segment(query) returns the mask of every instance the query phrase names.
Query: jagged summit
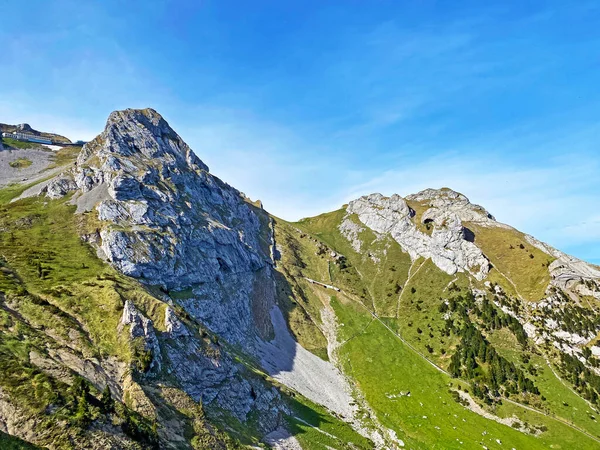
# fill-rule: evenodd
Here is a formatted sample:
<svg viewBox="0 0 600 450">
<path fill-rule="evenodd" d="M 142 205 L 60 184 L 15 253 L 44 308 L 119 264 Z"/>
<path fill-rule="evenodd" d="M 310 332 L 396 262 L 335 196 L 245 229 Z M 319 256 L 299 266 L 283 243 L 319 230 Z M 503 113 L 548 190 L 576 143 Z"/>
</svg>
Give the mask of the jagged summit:
<svg viewBox="0 0 600 450">
<path fill-rule="evenodd" d="M 349 203 L 352 203 L 367 198 L 389 199 L 392 200 L 388 205 L 397 205 L 399 200 L 403 201 L 408 207 L 408 213 L 411 217 L 417 215 L 415 209 L 431 208 L 449 210 L 462 216 L 464 220 L 482 222 L 496 222 L 495 217 L 483 207 L 479 205 L 471 203 L 468 197 L 463 194 L 446 187 L 438 188 L 428 188 L 420 191 L 414 194 L 410 194 L 403 197 L 398 194 L 393 194 L 390 198 L 378 193 L 365 195 Z M 428 217 L 418 217 L 422 221 L 427 221 Z"/>
<path fill-rule="evenodd" d="M 94 212 L 103 225 L 88 238 L 104 257 L 123 272 L 151 283 L 173 287 L 214 280 L 224 266 L 231 272 L 254 270 L 264 266 L 269 254 L 260 245 L 260 222 L 240 192 L 208 173 L 208 168 L 159 114 L 151 109 L 128 109 L 111 113 L 103 132 L 84 146 L 75 166 L 57 177 L 46 187 L 46 194 L 51 198 L 59 198 L 75 190 L 73 201 L 78 205 L 78 212 Z"/>
<path fill-rule="evenodd" d="M 208 167 L 200 160 L 160 114 L 150 108 L 144 109 L 129 109 L 112 112 L 109 116 L 104 131 L 92 141 L 85 145 L 77 160 L 78 166 L 84 166 L 90 158 L 97 157 L 108 164 L 108 169 L 127 169 L 127 166 L 114 167 L 115 159 L 121 157 L 132 158 L 134 162 L 148 164 L 151 159 L 161 159 L 161 163 L 177 163 L 181 165 L 184 161 L 191 167 L 209 171 Z"/>
<path fill-rule="evenodd" d="M 376 193 L 364 196 L 352 201 L 345 207 L 347 214 L 339 229 L 352 242 L 354 249 L 360 249 L 361 245 L 357 237 L 361 227 L 352 218 L 379 234 L 389 233 L 414 260 L 419 257 L 430 258 L 440 269 L 449 274 L 460 272 L 470 272 L 479 280 L 486 279 L 492 264 L 488 253 L 494 250 L 481 248 L 475 241 L 474 229 L 480 227 L 493 233 L 522 235 L 523 240 L 549 257 L 548 268 L 552 285 L 566 289 L 582 279 L 600 279 L 600 271 L 592 265 L 564 253 L 495 219 L 484 207 L 474 204 L 464 195 L 449 188 L 445 187 L 438 189 L 429 188 L 405 197 L 395 194 L 389 197 Z"/>
<path fill-rule="evenodd" d="M 219 440 L 220 430 L 236 430 L 231 437 L 274 448 L 453 448 L 458 440 L 463 447 L 568 448 L 600 433 L 594 414 L 600 405 L 600 269 L 567 255 L 497 220 L 486 210 L 450 188 L 428 189 L 406 196 L 373 194 L 360 197 L 338 210 L 292 223 L 275 218 L 215 176 L 156 111 L 145 108 L 112 112 L 103 131 L 53 180 L 40 182 L 20 193 L 11 186 L 0 194 L 0 342 L 0 443 L 3 429 L 49 448 L 172 448 L 232 448 Z M 131 407 L 147 425 L 131 429 Z M 96 389 L 80 389 L 75 373 L 89 381 Z M 106 386 L 117 404 L 106 401 Z M 76 435 L 73 445 L 57 445 Z"/>
<path fill-rule="evenodd" d="M 480 280 L 486 277 L 490 267 L 490 263 L 481 250 L 469 239 L 462 221 L 466 219 L 480 219 L 481 213 L 470 208 L 470 204 L 447 203 L 443 197 L 433 197 L 434 190 L 430 190 L 422 196 L 418 194 L 412 199 L 432 199 L 431 205 L 419 200 L 420 212 L 414 209 L 416 200 L 409 202 L 397 194 L 387 198 L 380 194 L 371 194 L 350 202 L 346 209 L 347 215 L 339 228 L 349 240 L 354 241 L 354 248 L 361 248 L 356 239 L 358 233 L 356 229 L 357 223 L 352 220 L 353 216 L 370 229 L 380 234 L 390 234 L 410 256 L 413 261 L 420 257 L 429 258 L 441 269 L 448 274 L 467 271 Z M 444 204 L 439 206 L 438 199 L 444 200 Z"/>
<path fill-rule="evenodd" d="M 418 201 L 427 200 L 431 200 L 439 198 L 444 198 L 448 199 L 464 201 L 468 202 L 469 200 L 465 195 L 447 187 L 443 187 L 438 189 L 434 188 L 427 188 L 418 192 L 414 194 L 407 195 L 405 199 Z"/>
</svg>

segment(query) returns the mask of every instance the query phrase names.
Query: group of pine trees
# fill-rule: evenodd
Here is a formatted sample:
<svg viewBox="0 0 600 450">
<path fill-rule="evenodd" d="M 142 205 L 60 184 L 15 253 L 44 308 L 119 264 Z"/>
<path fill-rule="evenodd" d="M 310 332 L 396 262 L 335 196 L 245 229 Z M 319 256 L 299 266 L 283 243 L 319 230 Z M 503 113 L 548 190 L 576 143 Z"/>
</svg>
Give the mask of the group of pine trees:
<svg viewBox="0 0 600 450">
<path fill-rule="evenodd" d="M 584 398 L 600 407 L 600 401 L 599 397 L 600 389 L 600 377 L 582 363 L 577 357 L 561 352 L 561 369 L 565 377 L 573 384 L 575 388 Z"/>
<path fill-rule="evenodd" d="M 444 313 L 448 311 L 452 312 L 456 312 L 463 323 L 470 322 L 469 314 L 474 314 L 478 318 L 481 325 L 484 330 L 497 330 L 505 327 L 511 330 L 520 344 L 524 347 L 527 345 L 527 335 L 520 322 L 514 317 L 505 313 L 494 306 L 486 297 L 482 300 L 480 306 L 476 303 L 475 298 L 471 292 L 464 295 L 459 295 L 441 304 L 439 310 L 440 312 Z M 450 331 L 452 327 L 447 327 L 446 334 Z"/>
<path fill-rule="evenodd" d="M 441 304 L 439 310 L 443 313 L 454 313 L 446 319 L 446 324 L 441 334 L 448 336 L 452 333 L 460 336 L 461 340 L 450 360 L 449 371 L 452 376 L 466 379 L 471 381 L 473 395 L 489 403 L 503 395 L 507 397 L 514 394 L 525 393 L 539 395 L 539 391 L 531 379 L 527 378 L 523 370 L 500 355 L 483 335 L 478 327 L 488 331 L 507 328 L 512 332 L 521 346 L 525 347 L 527 343 L 527 336 L 519 321 L 510 315 L 500 310 L 486 298 L 478 302 L 470 291 L 465 294 L 459 294 Z M 473 323 L 472 318 L 478 322 L 478 326 Z"/>
<path fill-rule="evenodd" d="M 523 371 L 513 363 L 501 356 L 485 338 L 472 322 L 467 322 L 460 331 L 461 341 L 451 359 L 449 370 L 452 376 L 465 378 L 472 381 L 474 395 L 484 399 L 496 398 L 503 394 L 507 396 L 512 394 L 527 393 L 539 395 L 539 391 L 531 379 L 526 377 Z"/>
<path fill-rule="evenodd" d="M 600 329 L 600 315 L 590 309 L 584 308 L 578 305 L 567 304 L 560 307 L 552 306 L 554 307 L 547 306 L 542 309 L 543 318 L 549 318 L 557 322 L 562 330 L 566 331 L 572 334 L 577 334 L 581 336 L 587 336 L 590 334 L 596 334 Z"/>
<path fill-rule="evenodd" d="M 493 330 L 504 328 L 504 327 L 509 328 L 514 335 L 521 346 L 525 347 L 527 344 L 527 335 L 520 322 L 516 318 L 497 309 L 493 305 L 487 298 L 484 298 L 481 304 L 481 307 L 477 307 L 474 311 L 486 329 Z"/>
<path fill-rule="evenodd" d="M 73 424 L 84 428 L 91 424 L 91 422 L 104 416 L 114 414 L 118 419 L 121 425 L 123 432 L 138 442 L 146 443 L 151 447 L 157 447 L 158 443 L 157 434 L 155 426 L 148 423 L 143 417 L 127 408 L 123 405 L 114 401 L 108 385 L 103 391 L 99 399 L 92 394 L 89 382 L 84 378 L 77 376 L 72 384 L 67 391 L 65 406 L 67 414 Z"/>
</svg>

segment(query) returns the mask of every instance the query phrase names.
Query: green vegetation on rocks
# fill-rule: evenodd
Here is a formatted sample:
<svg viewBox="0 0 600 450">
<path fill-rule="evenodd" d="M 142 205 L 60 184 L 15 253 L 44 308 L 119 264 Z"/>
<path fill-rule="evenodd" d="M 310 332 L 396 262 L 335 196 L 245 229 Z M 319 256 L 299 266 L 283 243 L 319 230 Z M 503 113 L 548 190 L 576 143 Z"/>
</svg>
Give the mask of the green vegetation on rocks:
<svg viewBox="0 0 600 450">
<path fill-rule="evenodd" d="M 10 162 L 9 164 L 11 167 L 19 169 L 24 168 L 31 166 L 32 162 L 30 159 L 26 158 L 19 158 L 15 160 Z"/>
</svg>

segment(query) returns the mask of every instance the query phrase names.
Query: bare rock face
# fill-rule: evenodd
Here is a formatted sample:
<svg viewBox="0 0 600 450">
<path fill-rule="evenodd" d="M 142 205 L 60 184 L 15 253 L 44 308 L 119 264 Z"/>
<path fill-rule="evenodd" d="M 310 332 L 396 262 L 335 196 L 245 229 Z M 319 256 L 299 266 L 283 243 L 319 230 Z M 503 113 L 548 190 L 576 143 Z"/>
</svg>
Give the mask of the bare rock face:
<svg viewBox="0 0 600 450">
<path fill-rule="evenodd" d="M 77 185 L 71 176 L 68 175 L 64 176 L 60 176 L 52 180 L 51 182 L 45 189 L 46 194 L 49 198 L 54 199 L 60 198 L 64 196 L 69 192 L 77 189 Z"/>
<path fill-rule="evenodd" d="M 30 125 L 26 123 L 21 123 L 23 124 L 18 124 L 16 127 L 18 131 L 23 132 L 29 132 L 33 131 Z"/>
<path fill-rule="evenodd" d="M 165 310 L 165 325 L 167 333 L 169 333 L 169 337 L 173 338 L 177 338 L 187 336 L 191 336 L 192 334 L 177 316 L 171 307 L 167 307 Z"/>
<path fill-rule="evenodd" d="M 462 222 L 473 222 L 485 226 L 505 226 L 505 225 L 495 221 L 495 217 L 482 207 L 471 203 L 467 197 L 457 192 L 447 188 L 440 189 L 426 189 L 415 194 L 406 196 L 406 200 L 427 204 L 429 208 L 422 216 L 421 221 L 436 220 L 442 220 L 451 216 L 455 216 Z"/>
<path fill-rule="evenodd" d="M 131 301 L 127 300 L 124 306 L 120 327 L 129 326 L 130 335 L 132 339 L 141 339 L 145 350 L 150 352 L 151 357 L 150 370 L 160 370 L 161 364 L 161 355 L 159 343 L 154 328 L 152 321 L 137 311 L 134 305 Z"/>
<path fill-rule="evenodd" d="M 473 243 L 466 240 L 460 216 L 457 212 L 445 207 L 443 198 L 427 211 L 422 215 L 436 224 L 431 236 L 419 230 L 413 220 L 415 213 L 403 198 L 398 195 L 386 197 L 380 194 L 372 194 L 350 202 L 347 208 L 348 214 L 356 214 L 360 222 L 379 234 L 390 234 L 410 256 L 414 260 L 419 257 L 430 258 L 440 269 L 449 274 L 466 271 L 472 273 L 478 280 L 485 278 L 489 270 L 489 262 L 478 247 Z M 349 226 L 343 221 L 342 232 L 348 234 Z M 419 196 L 423 199 L 431 197 L 431 192 Z M 354 248 L 359 244 L 353 243 Z"/>
<path fill-rule="evenodd" d="M 172 289 L 216 280 L 222 272 L 240 273 L 258 270 L 270 262 L 270 257 L 262 251 L 259 243 L 260 222 L 239 192 L 210 174 L 207 167 L 191 150 L 160 115 L 151 109 L 116 111 L 110 115 L 104 132 L 84 147 L 73 170 L 56 178 L 47 188 L 47 196 L 57 198 L 77 189 L 77 202 L 87 209 L 95 208 L 101 221 L 105 224 L 100 231 L 102 250 L 110 262 L 125 274 Z"/>
<path fill-rule="evenodd" d="M 269 312 L 274 305 L 276 292 L 271 260 L 272 231 L 265 214 L 249 203 L 243 194 L 209 173 L 208 168 L 158 113 L 150 109 L 112 112 L 101 134 L 83 147 L 74 168 L 56 177 L 46 188 L 46 196 L 59 199 L 71 191 L 79 213 L 90 212 L 97 215 L 99 230 L 91 237 L 85 237 L 119 271 L 149 285 L 157 285 L 168 294 L 186 291 L 181 296 L 173 295 L 167 302 L 175 301 L 192 317 L 229 343 L 238 345 L 250 354 L 256 353 L 256 346 L 274 333 Z M 286 407 L 278 391 L 252 377 L 216 343 L 209 343 L 192 327 L 185 324 L 170 305 L 165 308 L 164 332 L 156 330 L 151 320 L 127 300 L 118 332 L 127 332 L 153 356 L 145 376 L 157 377 L 166 372 L 195 400 L 202 400 L 204 405 L 227 411 L 244 422 L 250 413 L 260 416 L 259 426 L 266 434 L 280 425 L 281 415 Z"/>
</svg>

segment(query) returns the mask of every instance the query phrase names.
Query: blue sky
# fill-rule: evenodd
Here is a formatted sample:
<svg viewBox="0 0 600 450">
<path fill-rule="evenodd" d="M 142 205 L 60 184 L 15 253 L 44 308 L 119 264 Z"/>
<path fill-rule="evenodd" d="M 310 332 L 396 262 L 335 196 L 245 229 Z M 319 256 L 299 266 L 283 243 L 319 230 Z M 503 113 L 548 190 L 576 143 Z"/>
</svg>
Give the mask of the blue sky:
<svg viewBox="0 0 600 450">
<path fill-rule="evenodd" d="M 210 167 L 211 171 L 253 198 L 260 198 L 270 212 L 290 220 L 334 209 L 357 196 L 373 192 L 408 194 L 427 187 L 449 186 L 490 210 L 497 218 L 581 258 L 600 263 L 600 9 L 596 1 L 497 2 L 465 1 L 252 1 L 30 1 L 25 11 L 21 1 L 3 0 L 0 11 L 3 17 L 0 29 L 0 123 L 28 122 L 36 128 L 62 133 L 74 139 L 90 139 L 102 130 L 107 116 L 114 109 L 151 106 L 160 112 Z"/>
</svg>

